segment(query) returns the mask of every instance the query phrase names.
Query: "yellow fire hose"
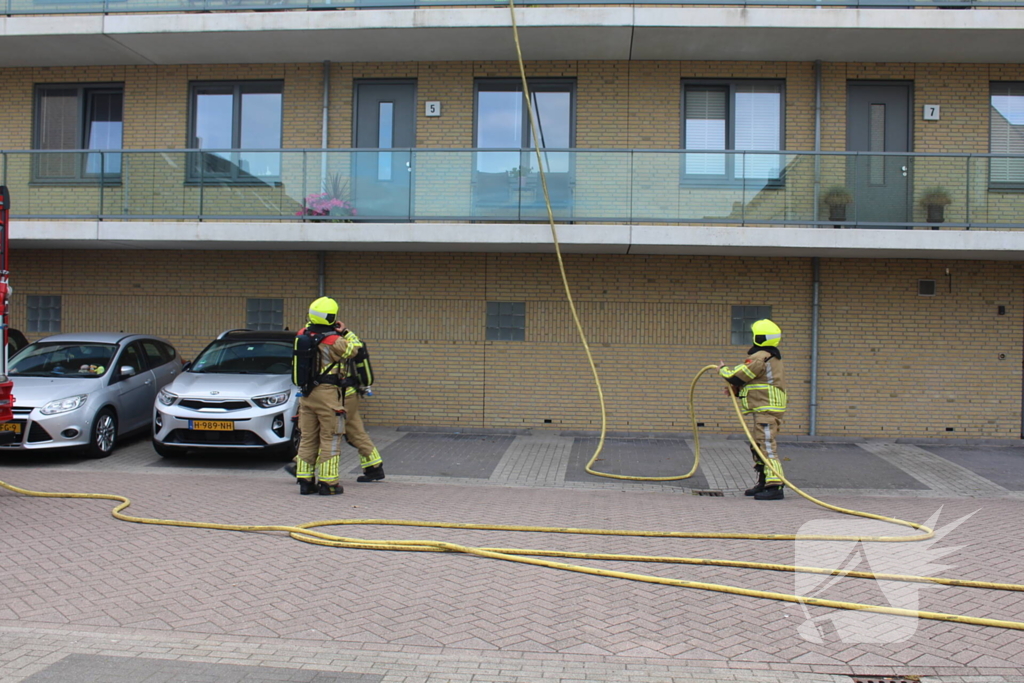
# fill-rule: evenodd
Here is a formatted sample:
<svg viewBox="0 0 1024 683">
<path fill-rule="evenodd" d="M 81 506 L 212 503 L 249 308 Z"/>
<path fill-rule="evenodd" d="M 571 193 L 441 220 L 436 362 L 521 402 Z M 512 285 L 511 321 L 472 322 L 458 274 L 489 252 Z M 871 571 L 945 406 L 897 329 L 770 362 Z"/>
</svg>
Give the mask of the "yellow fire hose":
<svg viewBox="0 0 1024 683">
<path fill-rule="evenodd" d="M 818 540 L 898 542 L 923 540 L 934 536 L 932 529 L 916 523 L 830 505 L 808 495 L 783 478 L 786 485 L 811 502 L 837 512 L 879 520 L 913 528 L 924 533 L 912 536 L 857 537 L 853 536 L 692 532 L 670 532 L 437 522 L 381 519 L 340 519 L 292 525 L 235 525 L 138 517 L 124 513 L 131 503 L 128 498 L 112 494 L 43 492 L 25 489 L 0 481 L 0 486 L 13 492 L 34 497 L 102 499 L 119 501 L 111 515 L 120 520 L 137 523 L 179 527 L 248 532 L 284 531 L 298 541 L 331 547 L 356 549 L 431 552 L 455 552 L 599 576 L 703 590 L 831 608 L 862 611 L 1024 631 L 1023 622 L 915 610 L 806 597 L 791 594 L 747 589 L 729 585 L 674 579 L 629 572 L 615 571 L 542 559 L 537 556 L 566 558 L 576 560 L 604 560 L 717 566 L 786 572 L 798 572 L 889 581 L 900 581 L 1008 591 L 1024 591 L 1023 585 L 934 577 L 849 571 L 838 569 L 698 558 L 575 552 L 538 549 L 476 547 L 431 540 L 380 540 L 345 537 L 317 531 L 320 527 L 351 525 L 376 525 L 596 535 L 679 538 L 771 540 Z M 695 421 L 693 394 L 698 378 L 716 366 L 710 365 L 701 369 L 693 379 L 690 389 L 690 418 Z M 750 443 L 754 443 L 733 396 L 734 404 Z M 699 456 L 699 444 L 695 443 L 694 472 Z M 771 467 L 770 462 L 759 452 L 760 457 Z"/>
<path fill-rule="evenodd" d="M 933 530 L 921 524 L 832 505 L 819 500 L 802 491 L 774 469 L 774 464 L 760 452 L 744 420 L 738 403 L 733 395 L 733 405 L 749 441 L 766 467 L 772 467 L 789 488 L 811 502 L 839 513 L 879 520 L 921 531 L 918 535 L 867 537 L 827 535 L 764 534 L 693 532 L 669 532 L 436 522 L 380 519 L 341 519 L 293 525 L 236 525 L 136 517 L 123 512 L 132 504 L 128 498 L 111 494 L 42 492 L 25 489 L 0 481 L 1 488 L 32 497 L 104 499 L 120 502 L 111 512 L 116 519 L 136 523 L 193 528 L 248 532 L 286 532 L 295 540 L 329 547 L 414 552 L 455 552 L 599 576 L 688 588 L 837 609 L 862 611 L 1024 631 L 1024 622 L 923 611 L 805 597 L 790 594 L 753 590 L 721 584 L 673 579 L 629 572 L 614 571 L 542 559 L 537 556 L 585 560 L 606 560 L 716 566 L 786 572 L 798 572 L 878 580 L 912 582 L 1007 591 L 1024 591 L 1023 585 L 973 581 L 936 577 L 859 572 L 837 569 L 697 558 L 574 552 L 538 549 L 476 547 L 430 540 L 379 540 L 344 537 L 314 530 L 323 527 L 349 525 L 376 525 L 641 537 L 770 540 L 812 540 L 898 542 L 919 541 L 934 537 Z M 593 471 L 591 467 L 603 447 L 606 431 L 606 410 L 598 374 L 571 296 L 556 232 L 541 154 L 536 148 L 539 171 L 561 275 L 573 317 L 591 367 L 600 400 L 602 424 L 598 447 L 585 470 L 594 475 L 638 481 L 668 481 L 688 478 L 696 472 L 700 458 L 699 438 L 694 411 L 694 389 L 701 376 L 716 366 L 703 367 L 692 380 L 689 393 L 689 408 L 695 443 L 693 466 L 686 475 L 653 478 L 614 475 Z M 518 59 L 534 139 L 538 140 L 517 30 L 513 0 L 509 0 Z"/>
</svg>

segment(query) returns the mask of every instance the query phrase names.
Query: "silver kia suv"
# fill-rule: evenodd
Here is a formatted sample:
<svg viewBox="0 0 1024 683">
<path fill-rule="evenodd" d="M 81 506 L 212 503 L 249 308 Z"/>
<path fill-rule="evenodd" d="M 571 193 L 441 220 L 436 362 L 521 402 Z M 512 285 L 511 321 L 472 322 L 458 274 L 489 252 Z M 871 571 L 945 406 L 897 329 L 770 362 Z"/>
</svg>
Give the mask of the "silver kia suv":
<svg viewBox="0 0 1024 683">
<path fill-rule="evenodd" d="M 159 392 L 154 406 L 153 429 L 153 446 L 158 454 L 166 457 L 182 454 L 188 449 L 238 449 L 271 451 L 291 459 L 297 451 L 299 436 L 296 417 L 298 409 L 297 387 L 292 384 L 291 367 L 294 332 L 276 331 L 230 330 L 223 333 L 200 353 L 173 382 Z"/>
</svg>

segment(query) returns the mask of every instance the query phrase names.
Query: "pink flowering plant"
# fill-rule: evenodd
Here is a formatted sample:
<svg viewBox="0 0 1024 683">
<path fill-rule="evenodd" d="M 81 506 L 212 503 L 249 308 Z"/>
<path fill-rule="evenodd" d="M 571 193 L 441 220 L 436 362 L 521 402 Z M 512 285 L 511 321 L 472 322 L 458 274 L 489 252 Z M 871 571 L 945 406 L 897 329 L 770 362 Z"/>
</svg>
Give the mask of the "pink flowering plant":
<svg viewBox="0 0 1024 683">
<path fill-rule="evenodd" d="M 295 213 L 296 216 L 308 216 L 333 217 L 332 222 L 348 222 L 349 217 L 357 216 L 358 212 L 351 202 L 346 198 L 348 194 L 348 183 L 338 174 L 331 174 L 323 183 L 323 192 L 309 194 L 304 201 L 304 207 Z"/>
</svg>

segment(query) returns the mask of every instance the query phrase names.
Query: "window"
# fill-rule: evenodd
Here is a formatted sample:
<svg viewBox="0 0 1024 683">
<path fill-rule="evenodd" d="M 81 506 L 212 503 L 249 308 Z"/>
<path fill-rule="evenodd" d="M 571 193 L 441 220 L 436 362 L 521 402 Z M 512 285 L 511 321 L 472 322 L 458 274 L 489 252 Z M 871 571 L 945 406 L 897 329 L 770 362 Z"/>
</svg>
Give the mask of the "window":
<svg viewBox="0 0 1024 683">
<path fill-rule="evenodd" d="M 487 302 L 486 326 L 486 340 L 514 341 L 525 341 L 525 302 Z"/>
<path fill-rule="evenodd" d="M 246 308 L 246 328 L 254 330 L 284 330 L 283 313 L 283 299 L 247 299 Z"/>
<path fill-rule="evenodd" d="M 140 350 L 137 343 L 133 343 L 125 348 L 120 357 L 117 367 L 117 375 L 121 376 L 121 368 L 127 366 L 133 368 L 136 374 L 140 374 L 147 369 L 143 360 L 143 354 Z"/>
<path fill-rule="evenodd" d="M 758 320 L 771 318 L 772 306 L 732 306 L 731 323 L 731 345 L 752 345 L 752 324 Z"/>
<path fill-rule="evenodd" d="M 78 181 L 119 177 L 121 170 L 121 155 L 117 153 L 59 153 L 52 150 L 118 150 L 122 148 L 123 119 L 123 85 L 65 85 L 59 86 L 41 85 L 36 87 L 35 148 L 47 152 L 34 155 L 34 179 L 38 181 Z"/>
<path fill-rule="evenodd" d="M 934 296 L 936 293 L 936 284 L 935 280 L 918 280 L 918 292 L 920 296 Z"/>
<path fill-rule="evenodd" d="M 482 149 L 500 149 L 506 151 L 478 152 L 476 160 L 476 196 L 478 201 L 505 203 L 509 201 L 544 201 L 539 186 L 538 163 L 536 153 L 516 150 L 531 150 L 535 147 L 566 150 L 574 146 L 574 83 L 570 81 L 540 80 L 529 82 L 531 102 L 539 140 L 535 141 L 529 115 L 526 109 L 521 82 L 517 80 L 489 80 L 477 82 L 475 132 L 475 147 Z M 569 151 L 543 153 L 544 170 L 548 175 L 550 196 L 553 203 L 566 203 L 569 198 L 572 157 Z"/>
<path fill-rule="evenodd" d="M 176 354 L 174 349 L 166 344 L 155 340 L 146 339 L 141 341 L 141 344 L 150 368 L 155 368 L 159 367 L 174 360 Z"/>
<path fill-rule="evenodd" d="M 61 331 L 61 296 L 38 296 L 28 295 L 28 332 L 34 332 L 53 333 Z"/>
<path fill-rule="evenodd" d="M 281 82 L 242 82 L 238 83 L 196 83 L 192 85 L 191 108 L 190 148 L 213 150 L 208 153 L 197 155 L 190 165 L 190 180 L 219 180 L 260 182 L 277 180 L 280 176 L 281 158 L 280 152 L 247 152 L 238 150 L 281 150 L 282 138 L 283 87 Z"/>
<path fill-rule="evenodd" d="M 990 186 L 999 187 L 1024 188 L 1024 83 L 993 83 L 990 87 L 990 152 L 994 154 L 1018 155 L 1017 158 L 990 159 Z"/>
<path fill-rule="evenodd" d="M 753 81 L 720 83 L 703 82 L 683 83 L 683 149 L 703 151 L 777 151 L 782 149 L 783 133 L 783 84 L 778 82 Z M 683 174 L 689 180 L 744 180 L 748 179 L 775 180 L 780 178 L 782 159 L 778 154 L 712 154 L 686 153 L 683 160 Z"/>
</svg>

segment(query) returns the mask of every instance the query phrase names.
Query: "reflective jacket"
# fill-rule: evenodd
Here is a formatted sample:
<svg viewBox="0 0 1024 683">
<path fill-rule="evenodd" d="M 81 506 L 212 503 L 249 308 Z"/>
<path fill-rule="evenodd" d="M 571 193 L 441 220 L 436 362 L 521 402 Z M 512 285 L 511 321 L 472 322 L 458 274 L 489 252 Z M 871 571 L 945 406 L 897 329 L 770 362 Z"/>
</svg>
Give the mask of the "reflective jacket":
<svg viewBox="0 0 1024 683">
<path fill-rule="evenodd" d="M 349 380 L 353 378 L 354 374 L 354 369 L 348 361 L 355 356 L 359 349 L 363 347 L 363 343 L 353 331 L 346 329 L 342 332 L 342 337 L 346 344 L 345 351 L 341 354 L 342 368 L 341 375 L 344 380 Z M 354 385 L 358 382 L 345 382 L 345 395 L 350 396 L 358 391 Z"/>
<path fill-rule="evenodd" d="M 755 347 L 750 348 L 745 362 L 733 368 L 724 367 L 720 369 L 720 375 L 734 387 L 738 388 L 738 393 L 744 413 L 760 413 L 764 412 L 779 413 L 785 412 L 787 403 L 783 365 L 780 351 L 773 347 Z"/>
</svg>

